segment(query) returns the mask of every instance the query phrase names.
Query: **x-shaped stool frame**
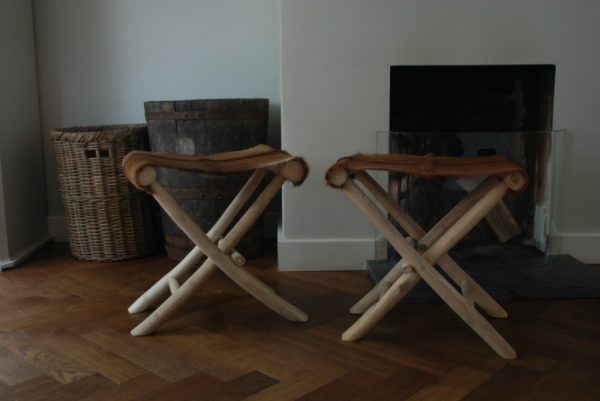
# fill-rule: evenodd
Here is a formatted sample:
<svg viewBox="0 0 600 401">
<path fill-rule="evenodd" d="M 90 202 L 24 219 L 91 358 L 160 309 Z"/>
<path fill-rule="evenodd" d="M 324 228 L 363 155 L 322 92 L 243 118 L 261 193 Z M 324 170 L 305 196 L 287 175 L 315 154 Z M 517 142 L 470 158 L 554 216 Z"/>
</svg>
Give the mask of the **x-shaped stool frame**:
<svg viewBox="0 0 600 401">
<path fill-rule="evenodd" d="M 340 160 L 329 169 L 326 176 L 329 185 L 343 190 L 366 216 L 381 232 L 402 258 L 376 286 L 351 308 L 350 313 L 363 314 L 342 336 L 343 340 L 352 341 L 360 339 L 422 279 L 492 348 L 503 358 L 514 359 L 517 355 L 510 345 L 476 309 L 477 304 L 489 317 L 506 318 L 507 312 L 461 268 L 447 253 L 453 247 L 499 202 L 508 191 L 521 192 L 527 187 L 528 175 L 519 166 L 500 156 L 473 158 L 458 158 L 404 155 L 359 155 Z M 428 231 L 423 230 L 365 170 L 371 169 L 398 172 L 426 177 L 447 176 L 489 176 L 479 186 L 470 193 Z M 353 180 L 360 182 L 387 211 L 392 218 L 405 230 L 409 238 L 404 237 L 357 184 Z M 459 286 L 460 292 L 435 269 L 436 263 Z"/>
<path fill-rule="evenodd" d="M 244 258 L 233 249 L 259 217 L 286 181 L 300 185 L 309 171 L 303 159 L 292 156 L 285 152 L 271 149 L 263 144 L 250 149 L 207 156 L 186 156 L 174 154 L 135 151 L 128 154 L 123 161 L 125 175 L 134 186 L 151 194 L 173 220 L 196 246 L 183 260 L 135 301 L 128 310 L 131 314 L 145 311 L 170 292 L 169 297 L 130 333 L 135 336 L 151 334 L 190 299 L 193 294 L 217 268 L 222 270 L 225 274 L 250 294 L 267 306 L 287 319 L 293 321 L 307 321 L 307 314 L 277 295 L 275 291 L 243 269 Z M 206 234 L 158 182 L 155 167 L 175 168 L 198 171 L 202 174 L 217 175 L 245 171 L 255 171 L 211 229 Z M 275 175 L 227 234 L 221 238 L 229 226 L 258 188 L 269 172 Z M 205 256 L 205 261 L 194 272 L 190 273 Z M 189 275 L 183 284 L 179 283 Z"/>
</svg>

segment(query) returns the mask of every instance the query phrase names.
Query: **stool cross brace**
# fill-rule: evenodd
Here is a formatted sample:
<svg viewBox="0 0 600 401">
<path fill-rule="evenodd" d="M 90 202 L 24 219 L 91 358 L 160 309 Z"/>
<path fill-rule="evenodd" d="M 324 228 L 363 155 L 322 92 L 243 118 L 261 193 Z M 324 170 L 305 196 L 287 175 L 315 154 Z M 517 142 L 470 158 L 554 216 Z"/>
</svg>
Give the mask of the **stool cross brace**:
<svg viewBox="0 0 600 401">
<path fill-rule="evenodd" d="M 422 156 L 388 155 L 358 155 L 353 157 L 342 159 L 328 170 L 326 179 L 330 185 L 342 189 L 364 214 L 381 232 L 402 258 L 377 285 L 351 308 L 350 313 L 363 314 L 342 336 L 342 340 L 351 341 L 360 339 L 388 312 L 409 293 L 416 284 L 422 279 L 443 299 L 445 303 L 493 349 L 503 358 L 514 359 L 517 355 L 510 345 L 476 309 L 475 304 L 489 316 L 500 318 L 508 317 L 506 311 L 461 268 L 447 253 L 454 246 L 498 203 L 509 190 L 520 191 L 527 186 L 527 175 L 517 166 L 495 164 L 499 169 L 490 172 L 489 177 L 470 193 L 426 233 L 365 170 L 369 169 L 404 172 L 423 176 L 488 175 L 477 171 L 474 166 L 449 168 L 436 164 L 436 157 Z M 357 184 L 355 180 L 362 184 L 410 237 L 404 237 Z M 436 264 L 458 285 L 460 292 L 441 274 L 434 268 Z"/>
<path fill-rule="evenodd" d="M 135 336 L 150 334 L 183 306 L 212 273 L 219 269 L 250 294 L 271 309 L 291 321 L 307 321 L 307 314 L 277 295 L 275 291 L 253 276 L 240 266 L 245 260 L 234 248 L 252 226 L 287 180 L 299 185 L 308 173 L 304 160 L 262 145 L 242 151 L 225 153 L 204 157 L 142 152 L 130 152 L 123 161 L 126 177 L 137 187 L 151 194 L 177 225 L 195 243 L 195 248 L 176 266 L 135 301 L 129 308 L 130 313 L 144 312 L 167 294 L 168 298 L 130 333 Z M 208 233 L 204 232 L 157 181 L 155 166 L 196 170 L 206 174 L 223 174 L 240 171 L 255 171 Z M 221 237 L 270 171 L 274 176 L 237 222 L 221 240 Z M 191 275 L 203 257 L 207 258 Z"/>
</svg>

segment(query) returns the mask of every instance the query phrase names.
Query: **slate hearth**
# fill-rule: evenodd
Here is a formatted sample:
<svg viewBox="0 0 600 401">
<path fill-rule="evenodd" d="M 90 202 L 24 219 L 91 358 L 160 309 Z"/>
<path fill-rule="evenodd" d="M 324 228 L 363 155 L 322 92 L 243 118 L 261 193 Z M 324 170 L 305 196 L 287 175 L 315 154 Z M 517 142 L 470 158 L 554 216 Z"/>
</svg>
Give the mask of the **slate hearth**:
<svg viewBox="0 0 600 401">
<path fill-rule="evenodd" d="M 475 280 L 493 297 L 500 300 L 513 299 L 544 299 L 600 297 L 600 267 L 587 265 L 568 255 L 546 255 L 531 247 L 507 244 L 500 246 L 464 247 L 455 249 L 449 253 L 464 269 Z M 429 302 L 442 301 L 422 280 L 403 300 L 407 302 Z M 390 268 L 387 260 L 367 262 L 369 275 L 374 282 L 380 281 Z"/>
</svg>

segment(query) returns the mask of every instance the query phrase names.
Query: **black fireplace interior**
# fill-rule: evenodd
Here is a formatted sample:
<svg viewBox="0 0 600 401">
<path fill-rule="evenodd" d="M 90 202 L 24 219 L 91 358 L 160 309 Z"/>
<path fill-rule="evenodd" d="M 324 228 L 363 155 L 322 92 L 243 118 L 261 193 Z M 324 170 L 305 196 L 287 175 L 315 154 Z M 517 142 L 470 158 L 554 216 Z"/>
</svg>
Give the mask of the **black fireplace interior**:
<svg viewBox="0 0 600 401">
<path fill-rule="evenodd" d="M 465 156 L 503 154 L 525 167 L 530 177 L 530 184 L 526 192 L 515 197 L 508 196 L 449 254 L 495 299 L 530 298 L 576 298 L 597 296 L 598 272 L 568 255 L 545 255 L 545 249 L 549 186 L 548 177 L 552 144 L 552 119 L 555 67 L 551 65 L 496 65 L 492 66 L 391 66 L 389 152 Z M 389 190 L 391 195 L 427 230 L 463 197 L 476 182 L 446 178 L 428 180 L 389 174 Z M 389 245 L 387 259 L 367 261 L 367 271 L 374 282 L 381 280 L 398 260 L 398 254 Z M 410 302 L 426 302 L 439 300 L 438 296 L 422 281 L 403 300 Z"/>
<path fill-rule="evenodd" d="M 555 65 L 488 65 L 484 66 L 392 66 L 390 85 L 390 152 L 455 156 L 469 156 L 503 154 L 525 167 L 530 175 L 531 183 L 527 193 L 515 198 L 507 197 L 503 210 L 481 222 L 461 244 L 464 247 L 504 243 L 536 246 L 542 249 L 539 238 L 534 238 L 535 212 L 536 204 L 544 203 L 551 136 L 555 70 Z M 400 203 L 425 229 L 429 228 L 463 197 L 472 183 L 440 178 L 428 181 L 416 178 L 389 174 L 389 191 Z M 398 257 L 394 250 L 388 248 L 388 263 L 395 263 Z"/>
<path fill-rule="evenodd" d="M 495 132 L 544 131 L 550 129 L 555 70 L 555 65 L 495 65 L 491 66 L 392 66 L 390 86 L 390 130 L 401 132 Z"/>
</svg>

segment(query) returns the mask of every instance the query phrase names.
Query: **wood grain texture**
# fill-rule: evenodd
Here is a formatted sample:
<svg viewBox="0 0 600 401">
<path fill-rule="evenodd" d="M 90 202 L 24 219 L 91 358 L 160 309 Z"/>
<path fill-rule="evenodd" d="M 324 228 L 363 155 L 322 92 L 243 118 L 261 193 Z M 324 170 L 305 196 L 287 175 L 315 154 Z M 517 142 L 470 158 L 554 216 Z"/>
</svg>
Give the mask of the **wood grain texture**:
<svg viewBox="0 0 600 401">
<path fill-rule="evenodd" d="M 308 174 L 308 166 L 302 158 L 292 156 L 287 152 L 273 149 L 266 145 L 259 145 L 244 150 L 220 153 L 214 155 L 200 156 L 193 156 L 170 153 L 135 151 L 128 153 L 123 160 L 123 169 L 128 180 L 140 190 L 145 190 L 146 185 L 155 179 L 145 180 L 143 174 L 145 167 L 163 167 L 202 172 L 208 174 L 225 174 L 235 172 L 250 171 L 262 168 L 280 170 L 285 177 L 296 185 L 300 185 Z"/>
<path fill-rule="evenodd" d="M 457 243 L 497 202 L 506 193 L 507 185 L 502 181 L 498 181 L 476 204 L 457 220 L 455 224 L 444 233 L 440 237 L 436 242 L 421 255 L 413 246 L 410 241 L 406 240 L 374 203 L 369 198 L 352 180 L 347 180 L 343 187 L 344 192 L 353 200 L 355 204 L 364 214 L 379 230 L 395 249 L 416 272 L 444 301 L 454 312 L 458 315 L 493 349 L 501 356 L 508 359 L 514 359 L 516 355 L 515 350 L 509 344 L 470 303 L 467 299 L 462 296 L 431 264 Z M 341 336 L 346 341 L 352 341 L 361 338 L 377 321 L 384 314 L 380 313 L 369 314 L 368 311 Z M 382 307 L 386 300 L 383 299 L 372 308 Z M 474 196 L 475 190 L 468 197 Z"/>
<path fill-rule="evenodd" d="M 125 312 L 139 291 L 168 272 L 172 262 L 161 256 L 111 264 L 83 262 L 70 258 L 67 247 L 56 244 L 20 268 L 2 274 L 0 329 L 0 401 L 181 400 L 404 400 L 566 400 L 597 401 L 600 393 L 600 299 L 515 301 L 505 303 L 512 319 L 497 321 L 498 327 L 520 351 L 519 359 L 508 361 L 497 357 L 443 304 L 399 304 L 359 343 L 340 342 L 339 335 L 355 319 L 345 311 L 371 286 L 364 272 L 323 272 L 314 280 L 311 273 L 277 273 L 273 256 L 248 262 L 248 269 L 280 294 L 302 306 L 315 319 L 304 325 L 291 324 L 268 311 L 219 272 L 211 278 L 210 290 L 199 291 L 159 335 L 133 339 L 127 330 L 142 318 Z M 67 286 L 46 286 L 46 279 L 68 277 Z M 83 297 L 87 289 L 94 297 Z"/>
<path fill-rule="evenodd" d="M 520 191 L 525 190 L 529 180 L 527 172 L 517 164 L 503 156 L 458 157 L 435 156 L 428 154 L 423 156 L 397 153 L 383 154 L 359 154 L 340 159 L 326 171 L 326 180 L 329 185 L 340 189 L 347 179 L 355 173 L 365 170 L 386 171 L 400 173 L 428 178 L 437 177 L 464 177 L 487 176 L 510 177 L 520 184 L 515 186 L 514 191 Z"/>
<path fill-rule="evenodd" d="M 42 376 L 44 373 L 28 363 L 22 358 L 20 356 L 16 355 L 4 348 L 0 348 L 0 381 L 5 384 L 10 385 L 18 384 L 22 381 L 27 381 Z"/>
<path fill-rule="evenodd" d="M 256 220 L 263 212 L 286 180 L 283 176 L 278 175 L 273 178 L 222 241 L 219 248 L 164 189 L 158 182 L 154 181 L 149 186 L 150 191 L 163 209 L 180 228 L 206 256 L 205 262 L 182 285 L 178 290 L 169 297 L 148 317 L 131 331 L 131 335 L 138 336 L 147 335 L 152 333 L 178 310 L 187 303 L 199 287 L 219 268 L 236 283 L 246 291 L 271 309 L 289 320 L 303 322 L 307 320 L 307 315 L 296 307 L 277 295 L 274 290 L 253 276 L 244 269 L 240 269 L 225 252 L 230 252 Z"/>
</svg>

